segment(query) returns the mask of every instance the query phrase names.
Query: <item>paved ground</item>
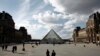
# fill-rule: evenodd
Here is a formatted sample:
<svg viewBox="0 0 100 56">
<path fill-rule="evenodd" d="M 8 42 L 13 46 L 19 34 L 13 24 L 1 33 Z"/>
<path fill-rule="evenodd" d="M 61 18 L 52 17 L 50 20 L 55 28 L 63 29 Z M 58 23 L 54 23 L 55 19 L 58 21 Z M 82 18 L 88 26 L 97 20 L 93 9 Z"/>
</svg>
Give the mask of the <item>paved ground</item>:
<svg viewBox="0 0 100 56">
<path fill-rule="evenodd" d="M 22 50 L 22 45 L 18 45 L 18 47 L 17 45 L 18 49 L 16 53 L 13 53 L 11 52 L 12 46 L 10 46 L 8 47 L 8 51 L 2 51 L 1 46 L 0 49 L 0 56 L 47 56 L 45 54 L 47 49 L 49 49 L 51 54 L 52 50 L 56 50 L 55 51 L 57 55 L 55 56 L 100 56 L 100 45 L 99 47 L 95 45 L 91 44 L 89 44 L 87 45 L 86 43 L 86 47 L 83 47 L 84 44 L 78 44 L 75 46 L 74 44 L 70 44 L 69 46 L 69 44 L 55 45 L 55 46 L 48 44 L 42 44 L 38 46 L 35 46 L 33 49 L 31 45 L 32 44 L 29 44 L 25 45 L 26 50 L 24 53 Z"/>
</svg>

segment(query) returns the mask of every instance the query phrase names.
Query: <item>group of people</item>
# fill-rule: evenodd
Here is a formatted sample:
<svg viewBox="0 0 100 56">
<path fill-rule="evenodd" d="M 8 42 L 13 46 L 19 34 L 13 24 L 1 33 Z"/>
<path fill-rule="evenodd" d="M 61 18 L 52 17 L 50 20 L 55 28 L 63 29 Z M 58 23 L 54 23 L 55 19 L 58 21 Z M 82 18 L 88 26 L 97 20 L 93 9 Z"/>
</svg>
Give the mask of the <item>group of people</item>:
<svg viewBox="0 0 100 56">
<path fill-rule="evenodd" d="M 7 51 L 8 45 L 6 44 L 4 45 L 2 45 L 2 52 L 3 50 Z M 17 46 L 13 46 L 12 49 L 13 54 L 16 50 L 17 52 Z"/>
<path fill-rule="evenodd" d="M 7 51 L 8 47 L 8 44 L 2 44 L 1 48 L 2 46 L 2 51 Z M 12 47 L 12 53 L 18 52 L 17 51 L 17 47 L 18 46 L 14 45 Z M 25 48 L 23 43 L 23 47 L 22 51 L 25 51 Z"/>
<path fill-rule="evenodd" d="M 5 50 L 7 50 L 8 46 L 9 45 L 2 45 L 2 51 Z"/>
<path fill-rule="evenodd" d="M 46 56 L 50 56 L 50 53 L 48 49 L 47 48 L 46 55 Z M 51 54 L 51 56 L 56 56 L 56 54 L 54 50 L 53 50 Z"/>
<path fill-rule="evenodd" d="M 14 54 L 17 50 L 17 46 L 15 45 L 13 46 L 12 47 L 12 51 Z M 2 50 L 7 50 L 8 46 L 9 45 L 2 45 Z M 46 56 L 50 56 L 50 52 L 47 48 L 46 55 Z M 54 50 L 53 50 L 51 54 L 51 56 L 56 56 L 56 54 Z M 26 44 L 23 44 L 23 48 L 25 48 L 24 45 Z M 26 50 L 21 49 L 24 51 Z"/>
</svg>

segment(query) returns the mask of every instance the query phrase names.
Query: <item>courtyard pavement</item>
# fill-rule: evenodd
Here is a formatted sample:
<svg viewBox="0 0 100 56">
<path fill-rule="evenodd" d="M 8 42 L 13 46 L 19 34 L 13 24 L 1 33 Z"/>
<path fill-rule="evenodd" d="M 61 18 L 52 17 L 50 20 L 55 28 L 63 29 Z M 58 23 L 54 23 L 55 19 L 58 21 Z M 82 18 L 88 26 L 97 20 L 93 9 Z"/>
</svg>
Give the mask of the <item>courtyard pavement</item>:
<svg viewBox="0 0 100 56">
<path fill-rule="evenodd" d="M 0 49 L 0 56 L 46 56 L 46 50 L 49 49 L 51 55 L 53 49 L 54 51 L 55 49 L 56 55 L 57 56 L 100 56 L 100 46 L 97 46 L 93 44 L 76 44 L 76 46 L 73 44 L 62 44 L 60 45 L 58 44 L 54 46 L 51 44 L 42 44 L 37 46 L 33 44 L 34 46 L 34 47 L 33 49 L 31 44 L 26 44 L 25 47 L 26 51 L 22 51 L 22 47 L 24 46 L 20 45 L 17 45 L 18 50 L 17 51 L 16 53 L 12 53 L 12 46 L 9 46 L 7 51 L 2 51 L 1 46 Z M 86 47 L 83 46 L 86 45 Z"/>
</svg>

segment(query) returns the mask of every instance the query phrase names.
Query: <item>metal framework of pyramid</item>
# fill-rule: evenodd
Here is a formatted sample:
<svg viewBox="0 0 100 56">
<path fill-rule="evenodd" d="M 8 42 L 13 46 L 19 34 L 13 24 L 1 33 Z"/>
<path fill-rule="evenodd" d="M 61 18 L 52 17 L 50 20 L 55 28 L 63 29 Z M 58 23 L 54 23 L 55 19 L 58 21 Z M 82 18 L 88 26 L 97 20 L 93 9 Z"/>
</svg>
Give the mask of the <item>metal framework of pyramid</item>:
<svg viewBox="0 0 100 56">
<path fill-rule="evenodd" d="M 59 35 L 58 35 L 52 28 L 42 40 L 41 43 L 45 43 L 52 44 L 58 44 L 63 43 L 63 41 Z"/>
</svg>

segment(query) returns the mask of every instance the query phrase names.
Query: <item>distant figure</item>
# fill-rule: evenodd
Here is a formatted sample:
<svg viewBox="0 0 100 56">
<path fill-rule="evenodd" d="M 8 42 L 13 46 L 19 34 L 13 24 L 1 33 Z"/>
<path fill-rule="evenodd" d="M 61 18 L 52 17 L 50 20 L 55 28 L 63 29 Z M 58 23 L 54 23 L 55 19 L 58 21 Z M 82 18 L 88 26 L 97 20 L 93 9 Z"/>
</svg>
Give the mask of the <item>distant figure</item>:
<svg viewBox="0 0 100 56">
<path fill-rule="evenodd" d="M 76 42 L 74 45 L 76 46 Z"/>
<path fill-rule="evenodd" d="M 100 41 L 98 41 L 98 46 L 100 46 Z"/>
<path fill-rule="evenodd" d="M 86 45 L 82 45 L 85 47 L 86 47 Z"/>
<path fill-rule="evenodd" d="M 12 47 L 12 51 L 14 54 L 15 50 L 15 46 Z"/>
<path fill-rule="evenodd" d="M 46 55 L 46 56 L 50 56 L 50 54 L 48 53 L 50 53 L 48 49 L 47 48 Z"/>
<path fill-rule="evenodd" d="M 39 43 L 35 42 L 35 45 L 38 46 L 38 44 Z"/>
<path fill-rule="evenodd" d="M 15 51 L 17 51 L 17 46 L 14 47 Z"/>
<path fill-rule="evenodd" d="M 23 46 L 22 51 L 25 51 L 25 43 L 23 41 Z"/>
<path fill-rule="evenodd" d="M 56 56 L 56 54 L 54 50 L 53 49 L 51 56 Z"/>
<path fill-rule="evenodd" d="M 22 51 L 25 51 L 25 47 L 23 47 Z"/>
<path fill-rule="evenodd" d="M 34 48 L 34 45 L 31 43 L 32 48 Z"/>
<path fill-rule="evenodd" d="M 17 50 L 17 46 L 13 46 L 12 48 L 12 52 L 15 53 Z"/>
<path fill-rule="evenodd" d="M 32 45 L 32 48 L 34 48 L 34 45 Z"/>
<path fill-rule="evenodd" d="M 8 46 L 6 43 L 5 48 L 6 51 L 8 47 Z"/>
<path fill-rule="evenodd" d="M 4 49 L 4 45 L 2 45 L 2 52 Z"/>
</svg>

